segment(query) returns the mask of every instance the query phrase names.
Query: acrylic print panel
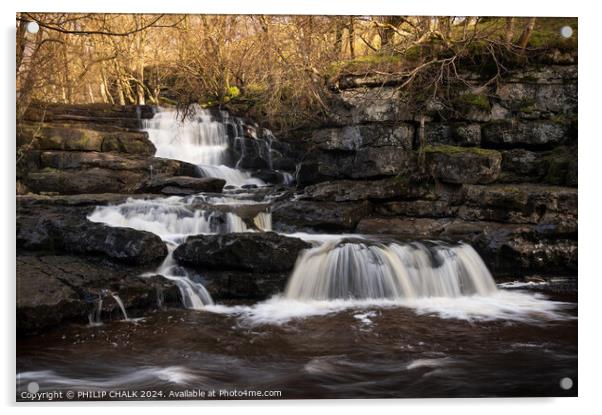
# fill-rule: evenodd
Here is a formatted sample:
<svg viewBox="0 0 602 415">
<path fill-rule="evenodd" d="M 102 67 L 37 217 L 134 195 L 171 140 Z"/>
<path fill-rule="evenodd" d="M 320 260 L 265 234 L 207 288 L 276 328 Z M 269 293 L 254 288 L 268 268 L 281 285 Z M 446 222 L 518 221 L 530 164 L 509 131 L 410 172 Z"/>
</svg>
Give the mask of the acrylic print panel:
<svg viewBox="0 0 602 415">
<path fill-rule="evenodd" d="M 577 396 L 577 20 L 573 18 L 473 17 L 93 14 L 17 13 L 17 155 L 17 294 L 16 400 L 27 401 L 385 398 Z"/>
</svg>

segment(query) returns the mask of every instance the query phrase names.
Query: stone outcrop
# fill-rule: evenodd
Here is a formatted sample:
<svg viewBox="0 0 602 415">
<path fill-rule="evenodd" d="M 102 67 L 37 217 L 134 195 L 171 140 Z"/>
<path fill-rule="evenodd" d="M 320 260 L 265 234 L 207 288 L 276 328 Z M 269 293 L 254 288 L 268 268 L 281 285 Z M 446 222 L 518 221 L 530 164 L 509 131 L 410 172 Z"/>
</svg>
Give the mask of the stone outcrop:
<svg viewBox="0 0 602 415">
<path fill-rule="evenodd" d="M 179 246 L 174 252 L 174 257 L 179 263 L 201 269 L 234 270 L 256 272 L 275 272 L 290 271 L 294 266 L 298 253 L 303 249 L 310 248 L 309 244 L 300 239 L 287 237 L 271 232 L 263 232 L 261 233 L 237 233 L 214 235 L 201 235 L 189 237 L 186 242 Z"/>
<path fill-rule="evenodd" d="M 328 121 L 296 138 L 302 144 L 297 177 L 299 192 L 294 202 L 284 202 L 273 209 L 274 226 L 281 230 L 301 229 L 309 231 L 350 232 L 394 235 L 402 239 L 439 239 L 471 242 L 497 274 L 517 276 L 535 272 L 576 275 L 577 241 L 577 67 L 570 61 L 555 60 L 566 64 L 546 64 L 505 72 L 495 85 L 481 86 L 485 83 L 476 72 L 467 74 L 468 85 L 446 91 L 450 95 L 435 97 L 418 111 L 401 87 L 403 79 L 378 74 L 346 75 L 333 85 L 332 114 Z"/>
<path fill-rule="evenodd" d="M 90 209 L 46 206 L 36 206 L 32 207 L 18 206 L 17 213 L 17 248 L 30 251 L 37 251 L 50 252 L 58 254 L 73 254 L 96 255 L 106 257 L 116 261 L 133 264 L 158 264 L 167 254 L 166 244 L 157 236 L 151 233 L 130 228 L 124 228 L 110 227 L 103 224 L 91 222 L 85 218 Z"/>
<path fill-rule="evenodd" d="M 142 118 L 153 117 L 152 107 L 128 107 L 108 105 L 44 105 L 38 104 L 31 107 L 17 126 L 17 193 L 54 194 L 133 193 L 154 191 L 171 194 L 184 194 L 192 187 L 172 186 L 154 186 L 153 183 L 173 176 L 199 178 L 200 174 L 196 166 L 183 162 L 153 157 L 156 150 L 147 133 L 139 130 Z M 216 192 L 221 191 L 216 181 L 209 189 Z"/>
<path fill-rule="evenodd" d="M 92 257 L 66 255 L 32 254 L 17 255 L 17 290 L 16 297 L 17 309 L 16 313 L 18 334 L 32 334 L 58 324 L 69 322 L 87 323 L 89 314 L 97 312 L 98 300 L 103 297 L 102 309 L 100 313 L 101 321 L 123 318 L 117 304 L 109 293 L 117 294 L 123 302 L 129 317 L 137 317 L 152 309 L 159 309 L 165 306 L 180 306 L 179 291 L 170 281 L 160 277 L 138 277 L 149 268 L 119 265 Z"/>
</svg>

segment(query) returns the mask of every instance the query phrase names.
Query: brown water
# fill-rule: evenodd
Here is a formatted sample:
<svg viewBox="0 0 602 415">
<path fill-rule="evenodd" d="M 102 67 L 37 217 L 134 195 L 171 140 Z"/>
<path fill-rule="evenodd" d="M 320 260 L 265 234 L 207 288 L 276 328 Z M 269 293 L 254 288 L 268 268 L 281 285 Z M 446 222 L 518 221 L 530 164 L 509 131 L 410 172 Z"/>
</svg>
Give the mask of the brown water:
<svg viewBox="0 0 602 415">
<path fill-rule="evenodd" d="M 433 313 L 419 314 L 412 308 L 367 306 L 360 309 L 354 308 L 323 315 L 290 320 L 282 324 L 251 323 L 239 315 L 189 310 L 168 310 L 154 313 L 137 322 L 110 321 L 98 327 L 75 325 L 65 326 L 35 337 L 19 339 L 17 343 L 17 399 L 25 401 L 29 383 L 36 382 L 40 391 L 137 391 L 137 395 L 120 396 L 121 399 L 174 399 L 170 391 L 216 391 L 212 398 L 225 398 L 223 391 L 281 391 L 272 399 L 322 398 L 486 397 L 491 396 L 577 396 L 577 337 L 576 302 L 562 310 L 564 318 L 552 319 L 542 316 L 526 321 L 498 320 L 486 321 L 445 318 Z M 568 376 L 575 382 L 570 390 L 561 389 L 560 380 Z M 116 396 L 88 395 L 79 399 L 116 399 Z M 243 392 L 239 399 L 259 398 Z M 573 301 L 577 299 L 554 296 L 554 300 Z M 144 397 L 142 391 L 155 392 Z"/>
</svg>

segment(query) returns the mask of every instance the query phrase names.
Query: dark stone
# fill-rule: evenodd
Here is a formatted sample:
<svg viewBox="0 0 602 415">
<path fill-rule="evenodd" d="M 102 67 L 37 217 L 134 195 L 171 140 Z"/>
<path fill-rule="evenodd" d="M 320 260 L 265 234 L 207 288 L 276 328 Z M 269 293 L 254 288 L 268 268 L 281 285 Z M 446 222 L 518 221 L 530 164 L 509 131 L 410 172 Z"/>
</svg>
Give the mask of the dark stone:
<svg viewBox="0 0 602 415">
<path fill-rule="evenodd" d="M 366 216 L 370 213 L 371 207 L 367 202 L 363 203 L 347 203 L 325 202 L 297 201 L 286 201 L 274 205 L 272 212 L 272 218 L 274 229 L 285 231 L 308 230 L 333 231 L 349 231 L 354 229 L 361 218 Z"/>
<path fill-rule="evenodd" d="M 319 183 L 305 188 L 301 199 L 306 199 L 320 201 L 349 202 L 349 201 L 370 200 L 405 199 L 415 199 L 431 195 L 431 189 L 428 183 L 424 179 L 398 176 L 397 177 L 373 181 L 342 180 Z"/>
<path fill-rule="evenodd" d="M 261 301 L 284 291 L 289 277 L 289 271 L 281 272 L 251 272 L 227 270 L 222 271 L 216 270 L 205 270 L 203 273 L 203 284 L 214 300 L 250 300 Z"/>
<path fill-rule="evenodd" d="M 183 176 L 155 176 L 145 185 L 139 190 L 149 192 L 161 192 L 165 194 L 176 194 L 186 195 L 203 192 L 216 193 L 220 193 L 225 185 L 226 181 L 218 178 L 199 178 Z"/>
<path fill-rule="evenodd" d="M 377 235 L 381 234 L 390 235 L 396 235 L 410 240 L 437 238 L 441 233 L 447 220 L 441 220 L 422 218 L 367 218 L 361 220 L 356 228 L 357 232 L 364 234 L 372 234 Z"/>
<path fill-rule="evenodd" d="M 258 272 L 277 272 L 291 270 L 294 266 L 298 253 L 302 250 L 310 247 L 309 244 L 297 238 L 290 238 L 271 232 L 261 233 L 236 233 L 216 235 L 201 235 L 188 237 L 187 241 L 174 250 L 174 257 L 179 263 L 199 269 L 236 270 Z"/>
<path fill-rule="evenodd" d="M 318 148 L 324 150 L 354 151 L 364 147 L 376 147 L 389 146 L 400 147 L 411 150 L 414 133 L 414 126 L 405 122 L 400 124 L 390 125 L 374 124 L 356 125 L 339 128 L 322 129 L 314 131 L 311 137 L 310 142 Z"/>
<path fill-rule="evenodd" d="M 464 147 L 444 146 L 430 146 L 425 149 L 426 161 L 428 168 L 436 179 L 449 183 L 463 184 L 484 183 L 490 183 L 496 180 L 500 174 L 501 166 L 501 155 L 498 151 Z"/>
<path fill-rule="evenodd" d="M 105 290 L 118 294 L 122 300 L 130 317 L 142 316 L 150 310 L 170 306 L 180 306 L 179 291 L 170 281 L 160 277 L 142 278 L 137 276 L 150 270 L 146 268 L 127 266 L 121 263 L 115 264 L 89 257 L 41 255 L 17 255 L 17 305 L 17 333 L 21 335 L 29 335 L 58 324 L 73 321 L 83 323 L 87 322 L 88 316 L 94 309 L 95 303 Z M 104 297 L 101 319 L 105 321 L 112 318 L 121 319 L 122 316 L 117 304 L 111 297 Z"/>
<path fill-rule="evenodd" d="M 324 152 L 312 153 L 306 157 L 307 161 L 303 161 L 300 165 L 297 174 L 297 179 L 300 186 L 328 180 L 345 179 L 360 179 L 379 178 L 396 175 L 407 171 L 413 163 L 413 155 L 411 151 L 401 147 L 390 146 L 385 147 L 369 147 L 361 148 L 354 152 Z"/>
<path fill-rule="evenodd" d="M 130 228 L 118 228 L 88 221 L 85 216 L 90 209 L 69 208 L 65 207 L 57 208 L 39 206 L 34 208 L 30 207 L 23 207 L 17 210 L 17 247 L 22 249 L 58 253 L 68 253 L 98 255 L 131 264 L 138 264 L 157 263 L 167 255 L 167 249 L 165 243 L 157 236 L 149 232 L 141 231 Z"/>
<path fill-rule="evenodd" d="M 571 128 L 562 122 L 544 121 L 519 122 L 517 121 L 501 121 L 485 124 L 482 128 L 482 146 L 489 148 L 515 148 L 538 149 L 549 149 L 555 146 L 566 143 L 572 139 Z"/>
<path fill-rule="evenodd" d="M 119 193 L 131 193 L 145 191 L 146 182 L 152 177 L 161 176 L 199 176 L 196 166 L 181 161 L 150 157 L 112 153 L 69 151 L 47 151 L 40 154 L 40 164 L 41 170 L 33 170 L 26 175 L 23 180 L 30 190 L 37 193 L 46 192 L 56 192 L 62 194 Z"/>
</svg>

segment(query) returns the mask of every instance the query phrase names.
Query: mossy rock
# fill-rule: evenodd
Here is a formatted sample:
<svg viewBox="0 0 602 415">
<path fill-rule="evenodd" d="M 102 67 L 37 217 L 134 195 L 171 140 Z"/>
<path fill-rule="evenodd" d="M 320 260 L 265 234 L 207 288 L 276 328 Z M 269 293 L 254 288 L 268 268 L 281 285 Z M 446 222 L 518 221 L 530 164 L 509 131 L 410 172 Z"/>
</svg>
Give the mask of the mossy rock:
<svg viewBox="0 0 602 415">
<path fill-rule="evenodd" d="M 487 96 L 478 94 L 466 93 L 460 95 L 454 100 L 454 104 L 458 105 L 462 109 L 467 109 L 474 108 L 478 109 L 482 111 L 491 111 L 491 105 L 489 100 Z"/>
</svg>

